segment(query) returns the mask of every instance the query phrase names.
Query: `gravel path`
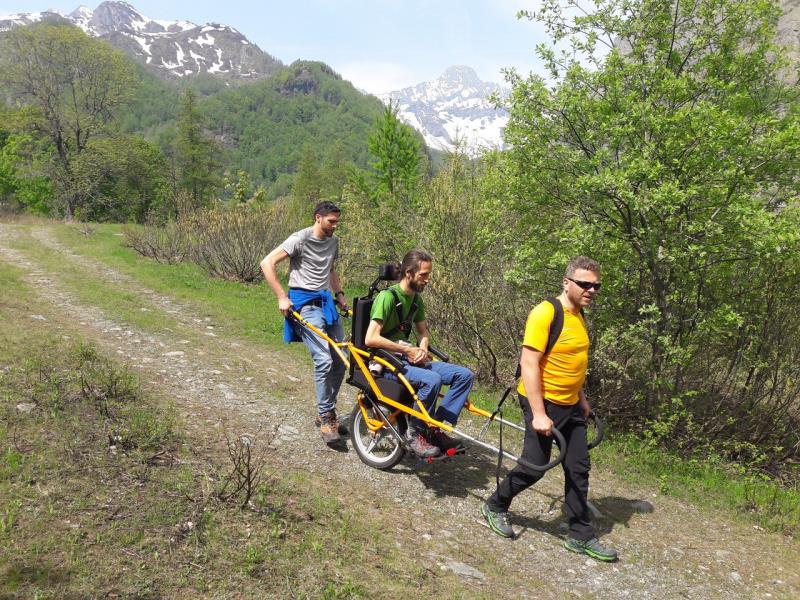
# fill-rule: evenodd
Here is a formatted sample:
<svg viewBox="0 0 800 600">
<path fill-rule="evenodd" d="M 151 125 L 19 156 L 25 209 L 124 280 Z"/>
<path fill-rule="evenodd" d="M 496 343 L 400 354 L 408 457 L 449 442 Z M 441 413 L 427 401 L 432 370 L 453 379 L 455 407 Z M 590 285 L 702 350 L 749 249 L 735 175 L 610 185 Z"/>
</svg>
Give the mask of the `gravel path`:
<svg viewBox="0 0 800 600">
<path fill-rule="evenodd" d="M 563 597 L 667 599 L 674 598 L 800 598 L 800 549 L 796 541 L 735 521 L 729 521 L 648 489 L 637 489 L 604 472 L 592 472 L 591 500 L 602 515 L 596 522 L 604 540 L 619 549 L 621 561 L 608 565 L 568 553 L 559 545 L 564 529 L 560 498 L 564 484 L 560 472 L 553 472 L 516 500 L 512 520 L 521 535 L 513 542 L 494 536 L 482 523 L 477 510 L 494 487 L 494 458 L 478 452 L 447 462 L 424 466 L 407 459 L 388 474 L 364 466 L 353 452 L 328 450 L 321 442 L 313 424 L 313 389 L 310 363 L 299 363 L 286 352 L 231 338 L 191 306 L 142 287 L 128 276 L 59 244 L 49 227 L 38 226 L 29 230 L 35 240 L 67 262 L 77 264 L 88 273 L 141 298 L 141 310 L 163 311 L 174 323 L 167 332 L 144 331 L 108 316 L 99 307 L 83 304 L 58 273 L 49 271 L 14 246 L 15 238 L 28 234 L 26 227 L 0 224 L 0 260 L 25 270 L 25 279 L 52 308 L 47 314 L 30 316 L 67 326 L 134 368 L 144 384 L 170 396 L 194 433 L 219 439 L 222 431 L 259 435 L 278 425 L 276 460 L 319 476 L 342 497 L 394 503 L 398 517 L 386 521 L 389 532 L 433 569 L 452 571 L 474 583 L 480 591 L 494 597 L 523 598 Z M 355 393 L 344 385 L 340 405 L 348 412 Z M 480 424 L 467 418 L 465 429 L 475 431 Z M 519 573 L 519 565 L 530 565 Z"/>
</svg>

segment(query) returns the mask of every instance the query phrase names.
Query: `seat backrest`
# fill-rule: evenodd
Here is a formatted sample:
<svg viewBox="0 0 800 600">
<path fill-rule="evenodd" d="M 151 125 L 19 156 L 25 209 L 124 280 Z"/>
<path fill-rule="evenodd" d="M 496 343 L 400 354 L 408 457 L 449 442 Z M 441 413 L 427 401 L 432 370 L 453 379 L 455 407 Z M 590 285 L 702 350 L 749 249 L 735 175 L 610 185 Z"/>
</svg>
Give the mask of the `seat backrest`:
<svg viewBox="0 0 800 600">
<path fill-rule="evenodd" d="M 365 337 L 370 321 L 370 316 L 371 310 L 374 300 L 372 297 L 363 297 L 354 299 L 353 310 L 351 343 L 360 348 L 365 348 Z"/>
</svg>

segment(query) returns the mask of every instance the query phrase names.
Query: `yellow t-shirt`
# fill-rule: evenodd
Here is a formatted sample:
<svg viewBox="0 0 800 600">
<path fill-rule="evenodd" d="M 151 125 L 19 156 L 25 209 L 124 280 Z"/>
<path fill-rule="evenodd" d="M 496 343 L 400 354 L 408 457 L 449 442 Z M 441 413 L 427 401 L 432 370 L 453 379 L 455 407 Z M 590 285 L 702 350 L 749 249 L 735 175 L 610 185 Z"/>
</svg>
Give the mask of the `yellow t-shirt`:
<svg viewBox="0 0 800 600">
<path fill-rule="evenodd" d="M 562 332 L 549 354 L 541 358 L 543 397 L 556 404 L 571 405 L 579 401 L 579 393 L 584 383 L 588 362 L 589 336 L 581 313 L 575 314 L 564 308 L 564 324 Z M 542 352 L 546 349 L 550 325 L 554 317 L 555 309 L 549 302 L 545 301 L 534 307 L 527 318 L 524 336 L 523 345 Z M 518 393 L 526 395 L 521 378 L 518 385 Z"/>
</svg>

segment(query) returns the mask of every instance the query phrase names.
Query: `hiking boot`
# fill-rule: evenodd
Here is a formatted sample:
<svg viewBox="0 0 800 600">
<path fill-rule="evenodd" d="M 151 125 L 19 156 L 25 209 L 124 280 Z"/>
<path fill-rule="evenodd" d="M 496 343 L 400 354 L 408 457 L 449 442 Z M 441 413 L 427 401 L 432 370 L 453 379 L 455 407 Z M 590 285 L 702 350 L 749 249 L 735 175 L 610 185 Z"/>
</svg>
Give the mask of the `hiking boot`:
<svg viewBox="0 0 800 600">
<path fill-rule="evenodd" d="M 439 448 L 445 453 L 451 449 L 458 449 L 463 448 L 462 442 L 449 436 L 442 430 L 437 427 L 430 427 L 427 438 L 430 443 Z"/>
<path fill-rule="evenodd" d="M 340 435 L 338 431 L 338 421 L 334 411 L 329 411 L 319 417 L 320 425 L 320 432 L 324 442 L 327 444 L 331 444 L 340 441 Z"/>
<path fill-rule="evenodd" d="M 514 538 L 515 534 L 510 522 L 510 520 L 508 512 L 497 512 L 493 511 L 489 508 L 488 504 L 484 503 L 481 508 L 481 513 L 486 520 L 491 530 L 503 537 L 508 538 Z"/>
<path fill-rule="evenodd" d="M 339 420 L 336 414 L 335 410 L 331 411 L 335 419 L 337 423 L 336 428 L 340 436 L 345 436 L 349 435 L 349 429 L 347 423 Z M 321 427 L 322 419 L 318 414 L 315 418 L 315 425 L 317 428 Z"/>
<path fill-rule="evenodd" d="M 432 458 L 441 455 L 441 450 L 436 446 L 430 443 L 422 433 L 415 430 L 409 429 L 407 432 L 407 438 L 409 447 L 417 456 L 424 458 Z"/>
<path fill-rule="evenodd" d="M 578 540 L 571 538 L 567 538 L 564 543 L 565 548 L 570 551 L 581 554 L 585 554 L 595 559 L 607 562 L 612 562 L 618 559 L 617 551 L 610 547 L 603 546 L 596 537 L 586 541 Z"/>
</svg>

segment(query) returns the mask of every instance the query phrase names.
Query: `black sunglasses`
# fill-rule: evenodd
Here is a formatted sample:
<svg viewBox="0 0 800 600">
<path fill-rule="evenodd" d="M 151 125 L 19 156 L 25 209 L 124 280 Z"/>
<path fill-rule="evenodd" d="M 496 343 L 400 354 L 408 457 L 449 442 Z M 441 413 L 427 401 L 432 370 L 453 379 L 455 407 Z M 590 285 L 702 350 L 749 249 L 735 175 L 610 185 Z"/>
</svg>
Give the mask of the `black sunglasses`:
<svg viewBox="0 0 800 600">
<path fill-rule="evenodd" d="M 571 281 L 577 285 L 584 290 L 595 289 L 593 290 L 599 291 L 601 287 L 601 282 L 591 282 L 587 281 L 577 280 L 567 277 L 567 279 Z"/>
</svg>

